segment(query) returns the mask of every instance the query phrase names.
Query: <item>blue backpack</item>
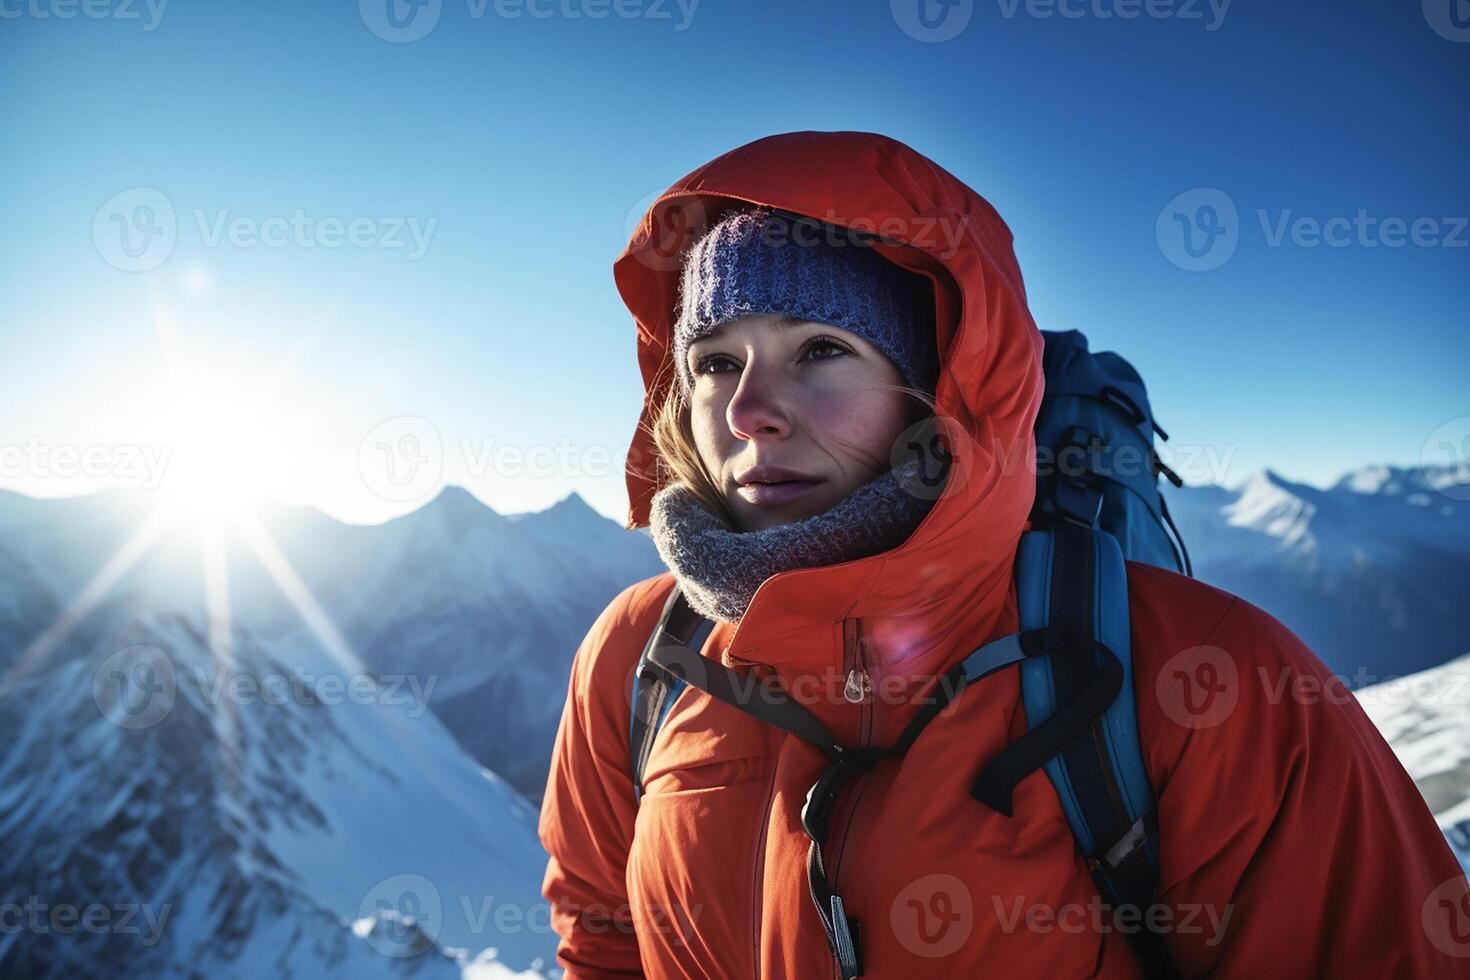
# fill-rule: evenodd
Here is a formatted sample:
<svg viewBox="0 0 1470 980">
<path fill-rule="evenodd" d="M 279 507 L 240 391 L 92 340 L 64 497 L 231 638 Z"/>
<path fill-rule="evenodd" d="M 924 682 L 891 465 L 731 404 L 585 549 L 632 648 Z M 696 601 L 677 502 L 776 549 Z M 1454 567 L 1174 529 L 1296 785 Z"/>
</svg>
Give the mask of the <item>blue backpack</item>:
<svg viewBox="0 0 1470 980">
<path fill-rule="evenodd" d="M 1183 483 L 1154 452 L 1153 436 L 1169 437 L 1153 420 L 1144 385 L 1130 363 L 1112 352 L 1091 353 L 1080 331 L 1043 332 L 1045 389 L 1036 425 L 1038 484 L 1031 529 L 1020 538 L 1015 568 L 1021 630 L 978 648 L 936 685 L 929 702 L 892 747 L 848 749 L 836 743 L 818 720 L 772 687 L 752 698 L 752 680 L 699 655 L 714 624 L 692 610 L 676 585 L 640 659 L 633 681 L 630 748 L 635 798 L 642 798 L 644 772 L 657 732 L 683 690 L 690 685 L 821 747 L 832 760 L 809 792 L 801 821 L 812 842 L 808 854 L 808 884 L 844 980 L 862 976 L 861 923 L 845 913 L 842 898 L 830 889 L 820 851 L 827 838 L 827 818 L 843 786 L 887 757 L 902 755 L 922 730 L 965 686 L 1017 664 L 1028 733 L 983 766 L 970 792 L 974 799 L 1009 818 L 1014 786 L 1039 768 L 1046 772 L 1100 895 L 1115 907 L 1136 906 L 1140 923 L 1157 898 L 1158 830 L 1139 740 L 1132 675 L 1126 558 L 1193 575 L 1191 564 L 1159 490 L 1160 475 L 1180 487 Z M 1129 934 L 1146 976 L 1175 977 L 1161 934 L 1143 927 Z"/>
</svg>

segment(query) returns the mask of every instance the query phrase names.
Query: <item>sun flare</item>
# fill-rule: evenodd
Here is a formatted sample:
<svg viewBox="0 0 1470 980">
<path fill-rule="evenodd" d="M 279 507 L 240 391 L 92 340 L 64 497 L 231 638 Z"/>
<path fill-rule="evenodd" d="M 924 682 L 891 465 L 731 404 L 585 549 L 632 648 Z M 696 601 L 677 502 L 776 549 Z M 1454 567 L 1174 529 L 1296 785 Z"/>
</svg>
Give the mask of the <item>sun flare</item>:
<svg viewBox="0 0 1470 980">
<path fill-rule="evenodd" d="M 289 438 L 288 426 L 259 396 L 260 389 L 233 379 L 199 372 L 171 384 L 163 400 L 163 414 L 158 427 L 168 457 L 159 487 L 161 504 L 169 518 L 216 527 L 232 525 L 280 490 L 282 461 Z"/>
</svg>

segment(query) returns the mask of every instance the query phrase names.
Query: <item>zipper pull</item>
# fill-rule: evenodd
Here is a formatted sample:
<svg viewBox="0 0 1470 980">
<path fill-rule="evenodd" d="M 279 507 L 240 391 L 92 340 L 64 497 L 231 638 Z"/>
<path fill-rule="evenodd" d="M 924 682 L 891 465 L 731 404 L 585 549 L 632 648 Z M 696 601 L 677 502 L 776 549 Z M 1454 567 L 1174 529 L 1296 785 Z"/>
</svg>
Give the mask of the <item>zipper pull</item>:
<svg viewBox="0 0 1470 980">
<path fill-rule="evenodd" d="M 844 641 L 848 652 L 849 669 L 845 679 L 844 698 L 848 702 L 854 704 L 866 703 L 872 690 L 871 678 L 866 669 L 862 638 L 858 633 L 858 620 L 849 620 L 844 623 L 845 633 Z"/>
</svg>

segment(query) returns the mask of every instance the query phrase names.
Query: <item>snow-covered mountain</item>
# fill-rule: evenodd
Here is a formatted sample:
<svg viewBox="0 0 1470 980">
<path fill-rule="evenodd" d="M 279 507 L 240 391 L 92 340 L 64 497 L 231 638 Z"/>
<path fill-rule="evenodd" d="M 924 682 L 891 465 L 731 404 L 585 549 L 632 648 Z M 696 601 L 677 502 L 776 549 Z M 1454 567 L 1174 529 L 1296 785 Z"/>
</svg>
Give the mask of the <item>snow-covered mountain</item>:
<svg viewBox="0 0 1470 980">
<path fill-rule="evenodd" d="M 664 570 L 650 539 L 598 514 L 575 492 L 545 511 L 503 516 L 453 485 L 416 511 L 379 525 L 348 525 L 306 507 L 271 506 L 258 515 L 263 536 L 362 662 L 371 669 L 414 675 L 429 692 L 430 707 L 473 756 L 534 803 L 539 802 L 574 651 L 599 613 L 626 585 Z M 42 625 L 54 618 L 56 605 L 82 592 L 93 575 L 145 524 L 156 503 L 146 494 L 119 491 L 46 502 L 0 491 L 0 571 L 11 570 L 12 593 L 4 596 Z M 233 615 L 261 642 L 292 645 L 314 642 L 302 616 L 273 570 L 236 534 L 221 542 Z M 164 532 L 127 576 L 127 583 L 147 609 L 203 611 L 206 599 L 196 535 Z"/>
<path fill-rule="evenodd" d="M 343 627 L 367 660 L 380 667 L 438 677 L 433 709 L 477 759 L 503 776 L 534 802 L 541 798 L 573 653 L 597 616 L 624 587 L 664 569 L 650 540 L 598 514 L 575 493 L 543 512 L 501 516 L 462 489 L 450 487 L 419 511 L 380 526 L 371 564 L 372 570 L 341 603 Z"/>
<path fill-rule="evenodd" d="M 28 915 L 26 928 L 0 933 L 0 976 L 554 977 L 555 938 L 539 889 L 547 858 L 536 837 L 536 807 L 495 771 L 478 765 L 433 709 L 446 688 L 487 688 L 504 726 L 495 750 L 539 792 L 576 642 L 615 592 L 659 567 L 638 559 L 651 545 L 570 498 L 549 511 L 506 519 L 456 489 L 418 511 L 377 527 L 347 526 L 303 507 L 266 510 L 255 534 L 225 533 L 210 548 L 196 527 L 152 522 L 153 501 L 125 492 L 49 502 L 0 493 L 0 837 L 0 895 Z M 594 549 L 583 562 L 574 542 Z"/>
<path fill-rule="evenodd" d="M 1412 467 L 1370 466 L 1348 473 L 1326 490 L 1293 482 L 1268 469 L 1233 487 L 1166 487 L 1166 499 L 1192 556 L 1196 576 L 1264 608 L 1286 624 L 1354 688 L 1439 664 L 1470 650 L 1470 633 L 1461 614 L 1470 572 L 1470 466 Z"/>
<path fill-rule="evenodd" d="M 1415 781 L 1469 874 L 1470 870 L 1470 653 L 1440 666 L 1354 692 L 1367 713 L 1393 747 L 1402 764 Z"/>
<path fill-rule="evenodd" d="M 385 977 L 538 976 L 554 960 L 555 938 L 535 924 L 545 855 L 535 835 L 535 810 L 499 778 L 475 764 L 409 691 L 309 647 L 266 649 L 241 627 L 227 640 L 217 625 L 150 611 L 125 591 L 85 615 L 66 640 L 29 670 L 10 670 L 0 684 L 0 840 L 0 891 L 26 914 L 26 927 L 0 934 L 0 975 L 34 977 Z"/>
<path fill-rule="evenodd" d="M 598 514 L 575 492 L 545 511 L 501 516 L 460 487 L 447 487 L 425 507 L 373 528 L 320 525 L 307 515 L 279 513 L 267 517 L 267 528 L 362 659 L 374 669 L 414 674 L 434 683 L 430 706 L 472 755 L 533 802 L 540 802 L 574 652 L 599 613 L 628 585 L 664 570 L 652 541 Z"/>
</svg>

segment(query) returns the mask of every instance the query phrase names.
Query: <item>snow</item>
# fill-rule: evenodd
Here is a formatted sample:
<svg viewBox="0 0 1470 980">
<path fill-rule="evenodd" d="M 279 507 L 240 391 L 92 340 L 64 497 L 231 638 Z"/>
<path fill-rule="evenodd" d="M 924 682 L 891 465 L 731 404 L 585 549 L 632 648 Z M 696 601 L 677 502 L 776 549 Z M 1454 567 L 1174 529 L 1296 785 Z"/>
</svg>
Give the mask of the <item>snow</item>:
<svg viewBox="0 0 1470 980">
<path fill-rule="evenodd" d="M 1355 691 L 1360 703 L 1394 750 L 1405 769 L 1416 782 L 1455 852 L 1470 873 L 1470 653 L 1440 666 Z"/>
</svg>

